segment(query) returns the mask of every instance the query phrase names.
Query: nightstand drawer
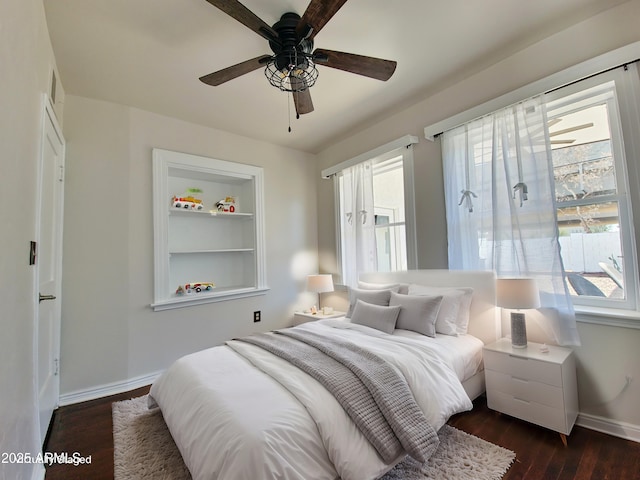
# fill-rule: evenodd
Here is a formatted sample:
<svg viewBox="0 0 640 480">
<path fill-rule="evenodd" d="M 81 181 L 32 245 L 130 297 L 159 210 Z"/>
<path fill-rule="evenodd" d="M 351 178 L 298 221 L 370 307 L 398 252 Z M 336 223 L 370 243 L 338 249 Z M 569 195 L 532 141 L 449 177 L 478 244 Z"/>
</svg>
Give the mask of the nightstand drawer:
<svg viewBox="0 0 640 480">
<path fill-rule="evenodd" d="M 561 365 L 537 360 L 510 354 L 488 350 L 484 350 L 484 358 L 485 368 L 499 372 L 525 380 L 533 381 L 559 387 L 563 387 Z"/>
<path fill-rule="evenodd" d="M 562 410 L 564 409 L 564 405 L 563 392 L 562 388 L 538 382 L 531 381 L 514 376 L 491 370 L 485 369 L 485 375 L 487 390 L 491 392 L 498 392 L 527 401 L 537 403 Z"/>
<path fill-rule="evenodd" d="M 488 406 L 490 408 L 535 424 L 566 434 L 570 434 L 570 428 L 567 428 L 566 419 L 564 410 L 550 407 L 533 401 L 528 401 L 500 392 L 491 392 L 488 396 Z"/>
</svg>

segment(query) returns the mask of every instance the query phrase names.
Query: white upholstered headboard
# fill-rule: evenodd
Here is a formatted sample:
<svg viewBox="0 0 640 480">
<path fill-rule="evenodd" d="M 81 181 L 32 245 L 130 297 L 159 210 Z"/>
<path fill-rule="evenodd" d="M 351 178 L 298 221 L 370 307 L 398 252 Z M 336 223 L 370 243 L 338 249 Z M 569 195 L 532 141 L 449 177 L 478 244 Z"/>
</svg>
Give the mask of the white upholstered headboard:
<svg viewBox="0 0 640 480">
<path fill-rule="evenodd" d="M 470 309 L 470 318 L 468 333 L 480 339 L 486 344 L 494 342 L 501 337 L 501 326 L 499 313 L 496 307 L 495 284 L 495 273 L 486 271 L 458 271 L 435 269 L 431 270 L 415 270 L 392 272 L 362 273 L 359 278 L 364 282 L 379 283 L 398 283 L 415 284 L 440 287 L 470 287 L 474 290 L 472 303 Z"/>
</svg>

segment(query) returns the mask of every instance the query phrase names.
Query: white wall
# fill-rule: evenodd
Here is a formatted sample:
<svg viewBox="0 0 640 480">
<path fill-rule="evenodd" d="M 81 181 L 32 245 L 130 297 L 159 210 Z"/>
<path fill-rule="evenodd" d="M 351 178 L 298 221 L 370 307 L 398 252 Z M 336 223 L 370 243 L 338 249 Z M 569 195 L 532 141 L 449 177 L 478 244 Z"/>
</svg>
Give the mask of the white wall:
<svg viewBox="0 0 640 480">
<path fill-rule="evenodd" d="M 422 140 L 414 148 L 419 268 L 446 268 L 447 248 L 445 208 L 439 143 L 424 140 L 423 128 L 523 86 L 586 60 L 640 40 L 637 20 L 640 16 L 640 0 L 632 0 L 600 14 L 531 46 L 504 60 L 379 122 L 320 152 L 318 156 L 318 206 L 324 211 L 334 211 L 332 181 L 319 179 L 321 170 L 407 134 L 417 135 Z M 584 345 L 577 349 L 580 404 L 583 418 L 592 415 L 616 422 L 625 422 L 633 426 L 636 438 L 640 438 L 640 364 L 637 347 L 640 343 L 640 330 L 580 323 L 578 328 Z M 337 273 L 335 254 L 335 232 L 333 215 L 320 215 L 318 227 L 320 267 L 322 271 Z M 627 373 L 635 379 L 621 394 Z M 337 308 L 345 304 L 335 293 L 332 300 Z M 637 190 L 640 186 L 633 184 L 630 190 Z M 633 205 L 638 215 L 640 205 Z M 638 166 L 639 159 L 631 159 Z M 640 237 L 635 242 L 640 245 Z"/>
<path fill-rule="evenodd" d="M 63 396 L 113 383 L 117 384 L 164 369 L 179 356 L 255 331 L 269 330 L 290 324 L 294 310 L 314 302 L 304 292 L 306 274 L 317 272 L 317 201 L 314 156 L 116 104 L 69 95 L 66 100 L 64 133 L 67 140 L 65 210 L 61 390 Z M 153 147 L 184 152 L 263 167 L 265 171 L 265 221 L 268 294 L 261 296 L 153 313 L 149 305 L 153 299 L 152 151 Z M 253 324 L 254 310 L 262 310 L 262 323 Z"/>
<path fill-rule="evenodd" d="M 37 367 L 35 361 L 34 341 L 35 329 L 35 268 L 28 265 L 29 241 L 36 239 L 36 191 L 40 145 L 42 110 L 42 94 L 47 91 L 50 71 L 53 65 L 53 58 L 41 0 L 16 0 L 0 2 L 0 188 L 0 202 L 7 207 L 0 210 L 0 243 L 2 247 L 0 264 L 0 452 L 29 453 L 35 455 L 40 450 L 36 382 Z M 45 473 L 41 465 L 0 463 L 0 479 L 29 479 Z"/>
</svg>

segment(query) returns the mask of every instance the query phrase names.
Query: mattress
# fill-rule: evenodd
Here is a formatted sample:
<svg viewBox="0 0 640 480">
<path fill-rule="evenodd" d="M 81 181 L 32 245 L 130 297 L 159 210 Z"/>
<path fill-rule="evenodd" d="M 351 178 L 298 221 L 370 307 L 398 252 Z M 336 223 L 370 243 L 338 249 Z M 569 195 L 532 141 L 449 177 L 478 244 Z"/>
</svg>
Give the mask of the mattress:
<svg viewBox="0 0 640 480">
<path fill-rule="evenodd" d="M 301 480 L 309 478 L 328 479 L 360 480 L 377 478 L 403 458 L 385 464 L 329 392 L 305 373 L 281 359 L 253 345 L 232 341 L 226 346 L 212 348 L 180 359 L 152 385 L 151 396 L 160 407 L 173 438 L 195 480 L 251 480 L 273 476 L 287 480 Z M 325 334 L 352 341 L 389 361 L 402 373 L 426 418 L 437 431 L 452 414 L 471 409 L 472 405 L 460 382 L 476 362 L 472 346 L 477 343 L 469 336 L 431 339 L 412 332 L 397 330 L 393 336 L 366 327 L 332 319 L 300 325 L 298 329 L 322 330 Z M 460 350 L 465 352 L 464 359 L 458 359 Z"/>
<path fill-rule="evenodd" d="M 396 329 L 393 335 L 409 338 L 429 345 L 433 348 L 437 350 L 441 358 L 445 359 L 453 369 L 462 383 L 483 369 L 482 355 L 482 351 L 484 344 L 481 340 L 469 334 L 456 336 L 436 334 L 435 338 L 428 337 L 412 331 Z"/>
</svg>

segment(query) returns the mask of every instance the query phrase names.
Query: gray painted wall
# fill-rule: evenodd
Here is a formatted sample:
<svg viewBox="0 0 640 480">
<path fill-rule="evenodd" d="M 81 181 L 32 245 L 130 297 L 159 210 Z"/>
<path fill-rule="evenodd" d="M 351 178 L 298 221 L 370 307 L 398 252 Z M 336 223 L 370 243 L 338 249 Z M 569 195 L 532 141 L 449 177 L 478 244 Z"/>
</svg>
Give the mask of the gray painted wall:
<svg viewBox="0 0 640 480">
<path fill-rule="evenodd" d="M 126 381 L 162 370 L 178 357 L 254 331 L 270 330 L 290 324 L 294 310 L 312 302 L 304 292 L 306 275 L 317 272 L 317 202 L 314 156 L 116 104 L 68 95 L 65 107 L 65 135 L 67 139 L 67 182 L 65 194 L 65 211 L 61 395 Z M 265 221 L 268 294 L 260 296 L 153 313 L 149 305 L 153 300 L 152 151 L 154 147 L 260 166 L 265 169 Z M 253 324 L 254 310 L 262 310 L 262 323 Z"/>
</svg>

